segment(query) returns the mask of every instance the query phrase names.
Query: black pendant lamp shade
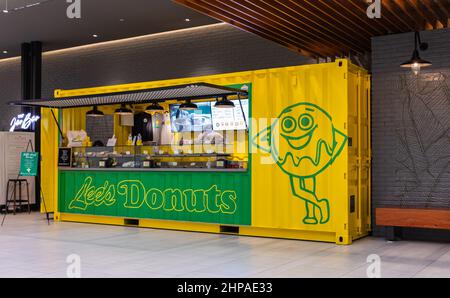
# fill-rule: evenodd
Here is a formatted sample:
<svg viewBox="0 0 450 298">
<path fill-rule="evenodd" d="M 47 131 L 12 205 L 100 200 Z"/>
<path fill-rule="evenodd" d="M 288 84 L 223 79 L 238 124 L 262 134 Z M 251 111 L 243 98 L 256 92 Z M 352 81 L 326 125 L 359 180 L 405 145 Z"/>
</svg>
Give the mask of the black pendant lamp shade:
<svg viewBox="0 0 450 298">
<path fill-rule="evenodd" d="M 216 108 L 226 109 L 227 108 L 235 108 L 235 104 L 230 100 L 225 97 L 220 100 L 216 101 L 215 105 L 213 106 Z"/>
<path fill-rule="evenodd" d="M 426 51 L 428 48 L 428 44 L 424 42 L 421 41 L 420 34 L 419 32 L 415 32 L 415 39 L 414 50 L 411 59 L 405 62 L 400 65 L 402 68 L 411 68 L 412 72 L 417 75 L 422 67 L 427 67 L 432 66 L 432 63 L 428 61 L 421 58 L 420 56 L 419 49 L 422 51 Z"/>
<path fill-rule="evenodd" d="M 133 113 L 130 109 L 126 108 L 126 105 L 125 104 L 121 104 L 121 107 L 115 110 L 115 114 L 122 115 L 132 115 Z"/>
<path fill-rule="evenodd" d="M 149 113 L 156 112 L 160 112 L 164 111 L 164 108 L 155 101 L 156 102 L 154 102 L 146 108 L 145 112 L 151 114 Z"/>
<path fill-rule="evenodd" d="M 407 68 L 411 68 L 418 65 L 418 66 L 423 67 L 431 66 L 432 64 L 432 63 L 428 61 L 421 58 L 419 54 L 419 52 L 416 48 L 414 51 L 411 59 L 401 64 L 401 67 Z"/>
<path fill-rule="evenodd" d="M 91 117 L 103 117 L 104 115 L 105 114 L 101 111 L 97 109 L 99 108 L 97 106 L 93 106 L 93 109 L 87 112 L 86 115 L 86 116 Z"/>
<path fill-rule="evenodd" d="M 191 100 L 187 100 L 186 102 L 180 105 L 179 109 L 184 110 L 197 110 L 198 108 L 198 106 L 194 103 L 191 102 Z"/>
</svg>

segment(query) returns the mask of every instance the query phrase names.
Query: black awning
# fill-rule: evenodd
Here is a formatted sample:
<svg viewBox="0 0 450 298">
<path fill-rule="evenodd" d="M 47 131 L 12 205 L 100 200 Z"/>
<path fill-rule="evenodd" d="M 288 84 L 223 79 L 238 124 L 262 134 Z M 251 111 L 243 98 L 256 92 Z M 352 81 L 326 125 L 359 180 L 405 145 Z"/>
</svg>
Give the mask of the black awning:
<svg viewBox="0 0 450 298">
<path fill-rule="evenodd" d="M 205 83 L 197 83 L 193 84 L 164 87 L 162 88 L 144 89 L 131 91 L 72 97 L 68 97 L 45 100 L 29 100 L 15 101 L 8 103 L 11 105 L 52 108 L 72 108 L 99 105 L 126 104 L 141 104 L 156 101 L 160 102 L 168 100 L 185 100 L 189 99 L 193 100 L 238 95 L 242 97 L 247 97 L 247 90 L 243 90 Z"/>
</svg>

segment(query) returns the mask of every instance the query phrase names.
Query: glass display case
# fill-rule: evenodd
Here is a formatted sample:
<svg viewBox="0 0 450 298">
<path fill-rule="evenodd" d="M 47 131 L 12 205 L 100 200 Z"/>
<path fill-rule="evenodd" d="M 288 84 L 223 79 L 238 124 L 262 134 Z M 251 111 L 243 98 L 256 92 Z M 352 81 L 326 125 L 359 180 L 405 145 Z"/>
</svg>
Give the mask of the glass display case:
<svg viewBox="0 0 450 298">
<path fill-rule="evenodd" d="M 158 146 L 125 146 L 103 147 L 73 147 L 72 152 L 71 167 L 83 169 L 96 168 L 122 168 L 120 169 L 133 168 L 201 168 L 206 169 L 210 168 L 229 169 L 247 169 L 248 158 L 238 158 L 226 152 L 226 145 L 222 146 L 213 146 L 199 149 L 197 145 L 160 145 Z"/>
</svg>

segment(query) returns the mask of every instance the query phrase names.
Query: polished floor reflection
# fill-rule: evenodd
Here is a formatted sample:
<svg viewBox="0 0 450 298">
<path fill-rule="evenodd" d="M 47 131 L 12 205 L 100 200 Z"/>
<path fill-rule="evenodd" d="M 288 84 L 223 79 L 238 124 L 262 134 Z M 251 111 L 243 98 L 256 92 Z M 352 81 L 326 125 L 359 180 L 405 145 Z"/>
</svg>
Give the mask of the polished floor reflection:
<svg viewBox="0 0 450 298">
<path fill-rule="evenodd" d="M 48 227 L 43 215 L 35 214 L 8 215 L 4 227 L 0 228 L 0 277 L 67 277 L 67 257 L 74 254 L 81 258 L 81 277 L 367 277 L 367 257 L 373 253 L 381 257 L 381 277 L 450 277 L 450 244 L 406 241 L 396 242 L 389 242 L 379 238 L 367 238 L 357 241 L 352 246 L 341 246 L 325 243 L 196 233 L 73 223 L 52 223 Z"/>
</svg>

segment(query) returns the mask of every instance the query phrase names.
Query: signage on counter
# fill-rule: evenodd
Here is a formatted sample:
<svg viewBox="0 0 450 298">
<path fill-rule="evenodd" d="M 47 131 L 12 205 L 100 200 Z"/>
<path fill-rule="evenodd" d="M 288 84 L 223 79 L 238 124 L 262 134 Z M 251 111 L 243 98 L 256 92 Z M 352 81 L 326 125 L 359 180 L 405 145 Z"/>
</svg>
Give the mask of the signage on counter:
<svg viewBox="0 0 450 298">
<path fill-rule="evenodd" d="M 112 184 L 107 181 L 99 187 L 93 186 L 93 177 L 87 177 L 77 193 L 75 197 L 69 205 L 69 209 L 76 209 L 85 210 L 91 205 L 99 206 L 103 205 L 107 206 L 116 205 L 118 196 L 124 197 L 123 207 L 128 209 L 139 208 L 148 208 L 151 210 L 159 210 L 179 212 L 199 212 L 227 214 L 234 214 L 236 211 L 237 196 L 235 191 L 231 190 L 221 190 L 215 184 L 208 189 L 180 189 L 176 188 L 164 189 L 155 188 L 147 189 L 141 181 L 137 180 L 123 180 L 116 184 Z"/>
<path fill-rule="evenodd" d="M 39 159 L 39 153 L 37 152 L 22 152 L 21 154 L 20 167 L 20 171 L 19 175 L 22 176 L 26 176 L 30 177 L 33 176 L 37 176 L 38 165 Z"/>
<path fill-rule="evenodd" d="M 18 129 L 26 130 L 30 128 L 32 124 L 36 123 L 40 118 L 39 116 L 33 115 L 30 113 L 25 114 L 23 113 L 18 115 L 11 120 L 10 127 L 10 132 L 14 132 L 17 128 Z"/>
<path fill-rule="evenodd" d="M 58 153 L 58 166 L 61 167 L 67 167 L 71 166 L 71 148 L 59 148 Z"/>
<path fill-rule="evenodd" d="M 187 176 L 185 172 L 177 173 L 173 172 L 169 175 L 156 172 L 147 172 L 143 175 L 137 175 L 135 179 L 130 179 L 130 173 L 124 172 L 105 173 L 100 172 L 90 175 L 86 175 L 71 171 L 62 171 L 60 175 L 59 186 L 63 190 L 64 194 L 60 196 L 60 211 L 64 213 L 70 213 L 92 215 L 119 216 L 137 218 L 170 219 L 187 221 L 247 225 L 251 223 L 250 182 L 250 175 L 246 173 L 227 173 L 210 175 L 212 173 L 191 173 Z"/>
</svg>

